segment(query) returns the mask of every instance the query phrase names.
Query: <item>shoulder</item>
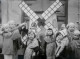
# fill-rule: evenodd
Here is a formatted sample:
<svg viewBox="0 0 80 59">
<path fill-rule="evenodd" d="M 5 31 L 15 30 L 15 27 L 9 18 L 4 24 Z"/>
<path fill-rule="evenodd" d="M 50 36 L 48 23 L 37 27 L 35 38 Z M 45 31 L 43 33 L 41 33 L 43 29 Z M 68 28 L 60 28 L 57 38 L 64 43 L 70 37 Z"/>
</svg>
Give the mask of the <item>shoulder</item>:
<svg viewBox="0 0 80 59">
<path fill-rule="evenodd" d="M 12 40 L 14 40 L 21 37 L 21 34 L 20 36 L 19 30 L 17 30 L 13 31 L 12 39 L 13 37 L 14 39 Z"/>
<path fill-rule="evenodd" d="M 38 41 L 37 38 L 34 38 L 33 41 L 35 43 L 39 42 Z"/>
</svg>

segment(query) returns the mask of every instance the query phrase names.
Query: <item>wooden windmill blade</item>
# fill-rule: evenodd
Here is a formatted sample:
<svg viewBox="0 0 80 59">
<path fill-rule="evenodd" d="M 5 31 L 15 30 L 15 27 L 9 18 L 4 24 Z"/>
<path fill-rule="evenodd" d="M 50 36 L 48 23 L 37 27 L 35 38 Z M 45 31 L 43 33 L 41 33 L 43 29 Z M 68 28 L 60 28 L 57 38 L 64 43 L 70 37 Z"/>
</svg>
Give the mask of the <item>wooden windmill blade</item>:
<svg viewBox="0 0 80 59">
<path fill-rule="evenodd" d="M 23 1 L 19 6 L 30 19 L 29 26 L 30 30 L 32 28 L 32 24 L 35 23 L 37 24 L 37 19 L 39 18 L 34 11 L 32 11 L 28 5 Z M 37 28 L 39 29 L 39 27 Z M 38 30 L 38 31 L 39 31 L 40 30 Z"/>
<path fill-rule="evenodd" d="M 23 1 L 19 6 L 27 15 L 29 17 L 31 17 L 29 18 L 33 21 L 35 21 L 39 18 L 34 11 L 32 11 L 28 5 Z"/>
<path fill-rule="evenodd" d="M 48 18 L 53 18 L 53 17 L 51 17 L 52 15 L 55 16 L 55 15 L 53 15 L 55 13 L 55 11 L 57 11 L 58 8 L 61 6 L 62 6 L 62 3 L 59 0 L 57 0 L 42 14 L 42 16 L 46 21 L 45 23 L 47 24 L 44 26 L 47 29 L 49 28 L 55 29 L 53 28 L 56 25 L 55 23 L 57 23 L 57 19 L 52 19 L 53 21 L 51 21 L 51 19 Z M 55 22 L 54 24 L 55 24 L 53 27 L 52 22 Z M 56 18 L 56 17 L 54 17 L 54 18 Z M 56 21 L 53 20 L 56 20 Z M 48 20 L 47 20 L 48 19 Z M 47 22 L 48 21 L 48 22 Z M 58 28 L 57 28 L 58 29 Z"/>
<path fill-rule="evenodd" d="M 53 27 L 51 23 L 49 21 L 44 27 L 46 28 L 44 29 L 52 28 L 53 30 Z"/>
<path fill-rule="evenodd" d="M 53 13 L 54 15 L 55 11 L 57 11 L 57 10 L 61 5 L 62 7 L 62 3 L 58 0 L 55 0 L 57 1 L 53 3 L 42 15 L 42 16 L 46 21 Z"/>
</svg>

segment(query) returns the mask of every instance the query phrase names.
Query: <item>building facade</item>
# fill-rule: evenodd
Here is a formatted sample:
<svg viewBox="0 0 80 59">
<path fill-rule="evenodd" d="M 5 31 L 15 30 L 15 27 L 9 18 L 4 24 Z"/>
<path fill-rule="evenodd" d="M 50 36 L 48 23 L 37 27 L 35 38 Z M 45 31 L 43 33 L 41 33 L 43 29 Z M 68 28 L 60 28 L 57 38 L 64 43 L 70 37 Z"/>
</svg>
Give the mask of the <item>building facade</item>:
<svg viewBox="0 0 80 59">
<path fill-rule="evenodd" d="M 39 16 L 47 9 L 48 9 L 51 4 L 52 6 L 52 2 L 53 3 L 57 0 L 0 0 L 0 23 L 3 24 L 7 23 L 9 20 L 13 20 L 17 23 L 19 24 L 23 22 L 27 19 L 29 19 L 29 17 L 19 8 L 19 4 L 23 1 L 27 2 L 25 3 L 28 4 L 29 7 Z M 78 20 L 80 23 L 80 1 L 78 0 L 59 0 L 61 1 L 63 5 L 55 12 L 57 15 L 58 26 L 60 29 L 61 24 L 65 23 L 66 24 L 70 22 L 72 22 L 76 23 Z M 1 44 L 2 44 L 2 40 L 0 38 L 0 47 L 2 47 Z"/>
<path fill-rule="evenodd" d="M 22 0 L 1 0 L 1 20 L 2 22 L 1 23 L 3 24 L 9 21 L 10 20 L 14 20 L 18 22 L 19 23 L 23 22 L 26 18 L 28 18 L 26 14 L 19 8 L 19 3 L 20 5 L 21 1 L 24 1 Z M 69 22 L 74 22 L 79 21 L 80 16 L 79 15 L 80 11 L 79 8 L 80 10 L 79 2 L 80 4 L 79 0 L 59 0 L 61 1 L 63 5 L 56 11 L 58 23 L 60 25 L 63 23 L 67 24 Z M 23 0 L 26 2 L 30 7 L 33 11 L 39 15 L 43 13 L 48 7 L 49 9 L 50 4 L 51 6 L 53 2 L 54 3 L 56 0 Z"/>
</svg>

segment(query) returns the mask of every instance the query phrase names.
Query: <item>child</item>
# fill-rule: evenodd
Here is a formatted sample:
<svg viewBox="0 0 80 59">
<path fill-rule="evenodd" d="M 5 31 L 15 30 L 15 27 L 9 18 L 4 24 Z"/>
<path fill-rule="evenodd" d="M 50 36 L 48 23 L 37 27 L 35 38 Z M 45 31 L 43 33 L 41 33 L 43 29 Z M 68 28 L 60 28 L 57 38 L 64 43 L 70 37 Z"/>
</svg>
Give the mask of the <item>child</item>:
<svg viewBox="0 0 80 59">
<path fill-rule="evenodd" d="M 59 56 L 66 46 L 68 46 L 69 40 L 67 36 L 67 32 L 65 28 L 64 30 L 59 31 L 59 33 L 57 33 L 56 38 L 57 48 L 55 53 L 57 58 Z"/>
<path fill-rule="evenodd" d="M 56 45 L 55 36 L 52 29 L 50 27 L 47 31 L 46 35 L 44 40 L 46 41 L 46 53 L 47 59 L 55 59 L 55 53 Z"/>
<path fill-rule="evenodd" d="M 80 31 L 79 30 L 75 30 L 74 33 L 72 44 L 71 46 L 74 53 L 75 59 L 80 59 Z"/>
<path fill-rule="evenodd" d="M 14 47 L 17 45 L 14 45 L 13 40 L 14 40 L 20 37 L 19 30 L 17 30 L 18 28 L 23 26 L 24 25 L 26 24 L 22 24 L 18 26 L 17 27 L 14 21 L 10 21 L 10 22 L 4 25 L 2 29 L 3 33 L 2 32 L 3 36 L 4 39 L 2 40 L 4 40 L 3 43 L 2 53 L 4 54 L 4 59 L 13 59 L 13 55 L 16 53 Z"/>
<path fill-rule="evenodd" d="M 35 48 L 39 46 L 38 43 L 36 36 L 34 32 L 30 31 L 27 37 L 26 36 L 27 42 L 27 46 L 25 52 L 24 59 L 32 59 L 34 57 L 32 56 L 35 51 L 34 50 Z"/>
</svg>

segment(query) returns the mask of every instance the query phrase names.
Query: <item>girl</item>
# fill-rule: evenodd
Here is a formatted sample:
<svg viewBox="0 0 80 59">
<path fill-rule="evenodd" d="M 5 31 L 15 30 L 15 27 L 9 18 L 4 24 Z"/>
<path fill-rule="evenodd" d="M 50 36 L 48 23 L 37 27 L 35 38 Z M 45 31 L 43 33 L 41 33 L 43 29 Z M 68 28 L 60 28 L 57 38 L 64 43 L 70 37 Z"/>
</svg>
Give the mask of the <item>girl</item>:
<svg viewBox="0 0 80 59">
<path fill-rule="evenodd" d="M 27 39 L 27 46 L 25 52 L 24 59 L 32 59 L 32 56 L 34 52 L 35 48 L 39 46 L 38 43 L 35 33 L 32 31 L 30 31 L 28 35 L 29 36 L 25 36 L 27 37 L 23 39 Z"/>
<path fill-rule="evenodd" d="M 55 53 L 56 45 L 55 36 L 52 29 L 50 27 L 47 31 L 46 35 L 44 40 L 46 41 L 46 53 L 47 59 L 55 59 Z"/>
</svg>

